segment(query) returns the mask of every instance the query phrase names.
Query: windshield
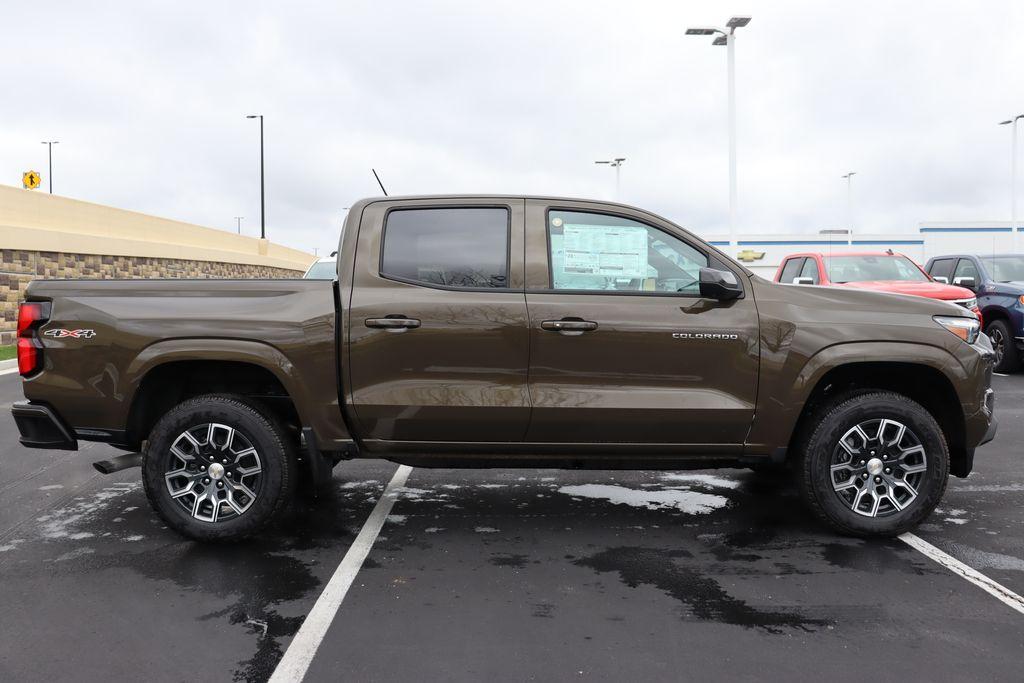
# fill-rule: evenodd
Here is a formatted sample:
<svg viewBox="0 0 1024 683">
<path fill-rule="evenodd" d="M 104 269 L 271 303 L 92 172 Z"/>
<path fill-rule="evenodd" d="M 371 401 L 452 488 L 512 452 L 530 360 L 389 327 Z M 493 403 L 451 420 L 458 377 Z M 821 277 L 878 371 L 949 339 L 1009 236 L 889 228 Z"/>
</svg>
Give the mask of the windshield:
<svg viewBox="0 0 1024 683">
<path fill-rule="evenodd" d="M 1010 255 L 1008 256 L 1002 256 L 984 257 L 981 259 L 994 280 L 999 282 L 1024 281 L 1024 256 L 1020 255 Z"/>
<path fill-rule="evenodd" d="M 853 282 L 884 281 L 911 281 L 926 282 L 930 279 L 909 258 L 899 255 L 841 255 L 825 257 L 826 268 L 830 281 L 839 284 Z"/>
<path fill-rule="evenodd" d="M 333 280 L 336 276 L 336 261 L 332 260 L 328 261 L 320 261 L 311 266 L 303 278 L 310 279 L 316 279 Z"/>
</svg>

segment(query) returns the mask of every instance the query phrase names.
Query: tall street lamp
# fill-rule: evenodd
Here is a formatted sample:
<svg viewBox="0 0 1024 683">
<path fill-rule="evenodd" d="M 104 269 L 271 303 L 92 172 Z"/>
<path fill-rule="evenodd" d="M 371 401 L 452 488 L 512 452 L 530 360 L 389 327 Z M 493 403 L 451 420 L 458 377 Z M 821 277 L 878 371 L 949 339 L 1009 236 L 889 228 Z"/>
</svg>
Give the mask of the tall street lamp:
<svg viewBox="0 0 1024 683">
<path fill-rule="evenodd" d="M 729 238 L 730 246 L 736 246 L 736 215 L 737 193 L 736 152 L 736 113 L 735 90 L 734 32 L 738 28 L 746 26 L 752 20 L 748 15 L 729 18 L 725 28 L 711 27 L 687 28 L 686 35 L 717 35 L 712 44 L 716 46 L 726 45 L 727 49 L 728 109 L 729 141 L 729 161 L 730 177 L 729 198 L 730 203 L 729 216 Z"/>
<path fill-rule="evenodd" d="M 620 169 L 622 164 L 627 158 L 614 158 L 611 160 L 601 160 L 595 161 L 595 164 L 609 165 L 615 169 L 615 177 L 616 183 L 615 188 L 615 197 L 618 201 L 620 194 Z"/>
<path fill-rule="evenodd" d="M 48 174 L 49 192 L 52 196 L 52 146 L 55 144 L 59 144 L 59 141 L 44 141 L 41 143 L 48 146 Z"/>
<path fill-rule="evenodd" d="M 856 171 L 851 171 L 841 177 L 847 180 L 847 215 L 848 245 L 852 245 L 853 223 L 852 196 L 852 176 L 856 175 Z"/>
<path fill-rule="evenodd" d="M 261 188 L 260 192 L 261 198 L 261 238 L 266 239 L 265 228 L 265 195 L 264 172 L 264 147 L 263 124 L 263 115 L 247 115 L 248 120 L 258 118 L 260 123 L 260 182 Z"/>
<path fill-rule="evenodd" d="M 1024 118 L 1024 114 L 1019 114 L 1011 119 L 1000 122 L 1000 125 L 1010 125 L 1012 129 L 1011 146 L 1011 242 L 1012 251 L 1016 254 L 1018 247 L 1018 230 L 1016 218 L 1016 196 L 1017 154 L 1017 120 Z"/>
</svg>

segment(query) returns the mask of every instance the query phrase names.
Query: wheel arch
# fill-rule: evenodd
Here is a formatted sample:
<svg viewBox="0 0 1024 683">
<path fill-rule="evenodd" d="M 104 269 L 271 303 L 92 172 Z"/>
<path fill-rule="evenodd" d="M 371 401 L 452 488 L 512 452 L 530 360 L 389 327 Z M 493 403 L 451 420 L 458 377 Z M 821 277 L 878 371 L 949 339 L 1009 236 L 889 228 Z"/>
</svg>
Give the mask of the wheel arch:
<svg viewBox="0 0 1024 683">
<path fill-rule="evenodd" d="M 800 440 L 809 428 L 814 416 L 838 397 L 880 390 L 894 392 L 907 397 L 919 404 L 933 416 L 943 431 L 950 451 L 950 471 L 956 476 L 965 476 L 970 469 L 970 455 L 966 446 L 966 426 L 960 399 L 952 382 L 943 371 L 927 363 L 900 360 L 896 361 L 864 361 L 847 363 L 831 367 L 819 377 L 808 395 L 794 429 L 787 448 L 788 457 L 793 459 L 798 453 Z"/>
<path fill-rule="evenodd" d="M 296 399 L 297 379 L 292 365 L 282 353 L 270 345 L 259 342 L 232 340 L 169 340 L 148 346 L 127 369 L 128 385 L 131 389 L 125 427 L 126 439 L 135 444 L 144 440 L 160 415 L 179 403 L 194 396 L 211 393 L 228 393 L 242 396 L 266 406 L 290 429 L 300 430 L 302 424 L 308 424 L 302 407 Z"/>
</svg>

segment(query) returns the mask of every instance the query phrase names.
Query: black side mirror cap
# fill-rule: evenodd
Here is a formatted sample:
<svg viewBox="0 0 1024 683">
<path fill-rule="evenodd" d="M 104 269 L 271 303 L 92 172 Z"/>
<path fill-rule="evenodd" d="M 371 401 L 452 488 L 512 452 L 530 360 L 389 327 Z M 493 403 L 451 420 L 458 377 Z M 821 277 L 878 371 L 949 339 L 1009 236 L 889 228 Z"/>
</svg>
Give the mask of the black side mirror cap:
<svg viewBox="0 0 1024 683">
<path fill-rule="evenodd" d="M 743 294 L 743 289 L 736 275 L 732 271 L 701 267 L 699 275 L 699 290 L 702 297 L 723 301 L 735 299 Z"/>
</svg>

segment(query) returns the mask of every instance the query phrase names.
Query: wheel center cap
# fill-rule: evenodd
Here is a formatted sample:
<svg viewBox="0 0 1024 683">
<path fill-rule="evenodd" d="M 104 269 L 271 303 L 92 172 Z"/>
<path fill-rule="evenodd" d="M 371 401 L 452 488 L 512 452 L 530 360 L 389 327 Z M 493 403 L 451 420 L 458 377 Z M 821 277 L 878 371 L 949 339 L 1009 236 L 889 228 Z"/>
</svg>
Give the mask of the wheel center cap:
<svg viewBox="0 0 1024 683">
<path fill-rule="evenodd" d="M 872 458 L 866 463 L 866 468 L 869 474 L 874 475 L 880 474 L 883 470 L 883 463 L 881 459 L 877 458 Z M 212 465 L 211 468 L 212 471 Z"/>
<path fill-rule="evenodd" d="M 218 480 L 222 479 L 225 473 L 225 469 L 223 465 L 219 463 L 213 463 L 209 466 L 208 473 L 210 478 L 214 480 Z"/>
</svg>

